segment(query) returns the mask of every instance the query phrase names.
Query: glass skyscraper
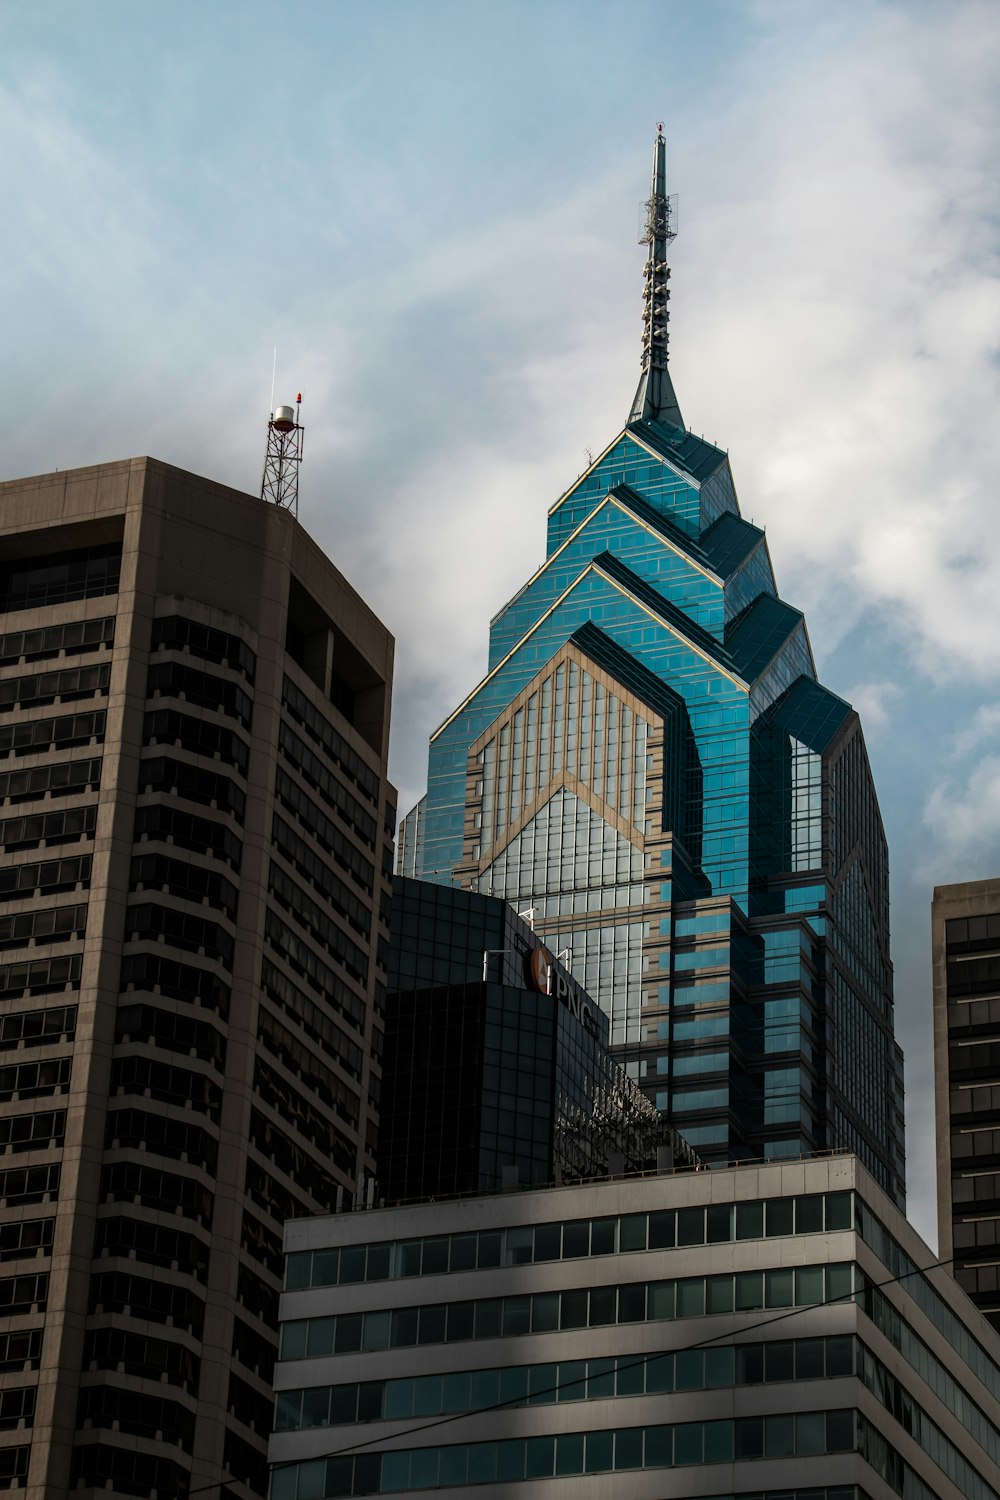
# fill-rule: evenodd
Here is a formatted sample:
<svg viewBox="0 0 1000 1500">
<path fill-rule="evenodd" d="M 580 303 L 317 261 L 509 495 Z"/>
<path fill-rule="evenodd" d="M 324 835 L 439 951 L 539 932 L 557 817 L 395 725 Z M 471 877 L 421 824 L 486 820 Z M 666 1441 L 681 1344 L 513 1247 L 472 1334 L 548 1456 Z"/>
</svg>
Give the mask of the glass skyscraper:
<svg viewBox="0 0 1000 1500">
<path fill-rule="evenodd" d="M 534 913 L 535 926 L 610 1017 L 612 1042 L 630 1072 L 702 1156 L 713 1161 L 784 1157 L 834 1148 L 851 1148 L 898 1203 L 904 1198 L 902 1055 L 894 1040 L 886 843 L 858 715 L 818 681 L 803 614 L 779 598 L 764 532 L 741 517 L 727 453 L 686 431 L 670 376 L 667 345 L 673 201 L 666 193 L 665 142 L 657 133 L 644 239 L 647 245 L 641 378 L 626 426 L 549 510 L 546 561 L 491 621 L 488 672 L 431 737 L 427 793 L 402 824 L 398 860 L 401 872 L 499 895 Z"/>
</svg>

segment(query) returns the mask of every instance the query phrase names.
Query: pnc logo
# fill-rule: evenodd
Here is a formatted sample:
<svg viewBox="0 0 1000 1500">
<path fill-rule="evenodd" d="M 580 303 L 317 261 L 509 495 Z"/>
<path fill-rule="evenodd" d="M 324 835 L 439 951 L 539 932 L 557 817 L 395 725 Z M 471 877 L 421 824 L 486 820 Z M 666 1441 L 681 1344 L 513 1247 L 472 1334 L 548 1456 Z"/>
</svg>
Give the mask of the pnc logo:
<svg viewBox="0 0 1000 1500">
<path fill-rule="evenodd" d="M 555 968 L 555 962 L 549 950 L 542 945 L 531 950 L 526 960 L 526 974 L 529 984 L 540 993 L 554 995 L 592 1035 L 599 1036 L 599 1031 L 587 998 L 576 982 Z"/>
</svg>

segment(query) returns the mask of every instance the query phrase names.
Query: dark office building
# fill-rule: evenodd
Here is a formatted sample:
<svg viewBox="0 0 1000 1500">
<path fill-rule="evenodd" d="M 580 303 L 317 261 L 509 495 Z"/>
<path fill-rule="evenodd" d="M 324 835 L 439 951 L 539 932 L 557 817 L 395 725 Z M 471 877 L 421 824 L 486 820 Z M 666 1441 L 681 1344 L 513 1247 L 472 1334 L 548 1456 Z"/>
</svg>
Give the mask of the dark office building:
<svg viewBox="0 0 1000 1500">
<path fill-rule="evenodd" d="M 248 1497 L 265 1493 L 283 1222 L 347 1204 L 375 1167 L 379 1047 L 394 809 L 385 774 L 393 640 L 289 512 L 146 458 L 0 484 L 0 1156 L 0 1486 L 21 1486 L 35 1500 L 77 1495 Z"/>
<path fill-rule="evenodd" d="M 393 896 L 379 1159 L 379 1196 L 391 1202 L 585 1178 L 624 1171 L 695 1159 L 608 1053 L 608 1020 L 505 900 L 397 876 Z"/>
<path fill-rule="evenodd" d="M 943 1260 L 953 1260 L 953 1275 L 996 1328 L 1000 1331 L 1000 879 L 994 879 L 935 887 L 932 906 L 932 940 L 939 1253 Z"/>
</svg>

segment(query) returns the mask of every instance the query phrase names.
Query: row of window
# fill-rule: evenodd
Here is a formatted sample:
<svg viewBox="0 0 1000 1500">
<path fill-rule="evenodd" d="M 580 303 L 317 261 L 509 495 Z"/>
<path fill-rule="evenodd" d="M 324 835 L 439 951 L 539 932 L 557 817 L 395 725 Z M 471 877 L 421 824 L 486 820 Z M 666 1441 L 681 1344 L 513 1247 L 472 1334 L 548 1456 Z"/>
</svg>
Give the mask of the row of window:
<svg viewBox="0 0 1000 1500">
<path fill-rule="evenodd" d="M 158 696 L 173 697 L 236 719 L 246 731 L 251 729 L 253 706 L 252 698 L 235 683 L 175 661 L 151 664 L 147 679 L 147 698 L 154 699 Z"/>
<path fill-rule="evenodd" d="M 122 547 L 118 542 L 95 545 L 56 553 L 50 552 L 34 557 L 12 559 L 0 564 L 0 610 L 11 611 L 45 606 L 118 592 Z"/>
<path fill-rule="evenodd" d="M 105 1254 L 133 1258 L 144 1263 L 182 1271 L 193 1276 L 204 1284 L 207 1279 L 210 1247 L 197 1236 L 186 1231 L 119 1216 L 99 1219 L 95 1234 L 95 1257 Z"/>
<path fill-rule="evenodd" d="M 49 1044 L 74 1038 L 76 1029 L 77 1007 L 72 1005 L 22 1012 L 8 1013 L 0 1017 L 0 1050 L 9 1048 Z"/>
<path fill-rule="evenodd" d="M 848 1191 L 695 1207 L 677 1210 L 564 1222 L 315 1251 L 291 1253 L 287 1258 L 286 1289 L 354 1283 L 639 1251 L 669 1249 L 742 1240 L 848 1230 L 853 1227 L 853 1194 Z"/>
<path fill-rule="evenodd" d="M 181 616 L 174 615 L 156 617 L 152 624 L 151 649 L 170 648 L 187 652 L 192 656 L 239 671 L 252 683 L 255 677 L 256 656 L 252 649 L 238 636 Z"/>
<path fill-rule="evenodd" d="M 71 988 L 78 989 L 82 970 L 82 957 L 78 953 L 69 956 L 0 965 L 0 999 L 26 995 L 41 995 Z"/>
<path fill-rule="evenodd" d="M 38 1219 L 11 1221 L 0 1224 L 0 1262 L 37 1256 L 47 1256 L 51 1253 L 55 1221 L 53 1217 Z"/>
<path fill-rule="evenodd" d="M 85 935 L 88 908 L 86 904 L 60 906 L 52 908 L 34 908 L 11 915 L 0 914 L 0 950 L 39 944 L 65 942 Z"/>
<path fill-rule="evenodd" d="M 204 1323 L 204 1304 L 202 1299 L 186 1288 L 118 1271 L 95 1273 L 91 1279 L 88 1313 L 128 1313 L 133 1317 L 171 1325 L 201 1339 Z"/>
<path fill-rule="evenodd" d="M 0 1066 L 0 1102 L 8 1102 L 14 1098 L 22 1100 L 62 1093 L 68 1089 L 72 1066 L 72 1058 L 68 1056 L 40 1061 L 28 1061 Z"/>
<path fill-rule="evenodd" d="M 50 763 L 23 770 L 16 770 L 0 773 L 0 801 L 23 802 L 78 794 L 84 792 L 96 792 L 100 788 L 102 761 L 100 757 L 87 757 L 68 761 Z"/>
<path fill-rule="evenodd" d="M 213 1079 L 201 1073 L 145 1056 L 118 1056 L 112 1063 L 110 1091 L 112 1096 L 132 1093 L 143 1095 L 167 1104 L 185 1107 L 207 1116 L 215 1125 L 219 1123 L 223 1089 Z"/>
<path fill-rule="evenodd" d="M 65 1135 L 66 1110 L 56 1110 L 17 1115 L 0 1116 L 0 1152 L 20 1152 L 49 1147 L 62 1146 Z"/>
<path fill-rule="evenodd" d="M 42 1328 L 36 1328 L 0 1334 L 0 1373 L 8 1373 L 14 1371 L 37 1369 L 39 1365 L 42 1340 Z"/>
<path fill-rule="evenodd" d="M 270 1000 L 297 1023 L 308 1036 L 329 1056 L 335 1058 L 352 1077 L 361 1078 L 363 1051 L 348 1036 L 337 1023 L 316 1005 L 273 964 L 265 958 L 262 963 L 261 985 Z"/>
<path fill-rule="evenodd" d="M 287 1321 L 282 1327 L 282 1359 L 307 1358 L 370 1350 L 534 1334 L 592 1327 L 818 1304 L 849 1299 L 853 1292 L 853 1268 L 851 1262 L 791 1267 L 617 1286 L 613 1285 L 366 1312 Z"/>
<path fill-rule="evenodd" d="M 120 978 L 121 991 L 147 990 L 214 1011 L 224 1020 L 229 1017 L 230 989 L 216 974 L 158 953 L 136 953 L 123 956 Z"/>
<path fill-rule="evenodd" d="M 213 1025 L 205 1021 L 150 1005 L 120 1005 L 117 1012 L 115 1038 L 116 1043 L 145 1042 L 167 1050 L 194 1056 L 213 1065 L 220 1073 L 225 1070 L 226 1042 Z"/>
<path fill-rule="evenodd" d="M 330 1119 L 331 1110 L 357 1128 L 360 1101 L 358 1095 L 328 1073 L 334 1091 L 329 1096 L 323 1095 L 325 1108 L 317 1108 L 285 1079 L 258 1056 L 254 1068 L 254 1091 L 264 1103 L 268 1104 L 285 1123 L 293 1127 L 301 1137 L 317 1147 L 325 1159 L 331 1159 L 347 1171 L 352 1171 L 354 1148 L 344 1138 L 339 1129 Z"/>
<path fill-rule="evenodd" d="M 115 620 L 112 616 L 92 620 L 68 622 L 64 624 L 0 634 L 0 666 L 7 666 L 22 660 L 28 661 L 51 659 L 63 654 L 74 655 L 114 644 Z"/>
<path fill-rule="evenodd" d="M 110 663 L 70 667 L 53 671 L 0 680 L 0 711 L 31 705 L 42 706 L 56 700 L 71 701 L 107 694 L 110 677 Z"/>
<path fill-rule="evenodd" d="M 137 1149 L 188 1163 L 214 1175 L 217 1167 L 218 1145 L 217 1140 L 200 1127 L 159 1114 L 132 1108 L 109 1110 L 106 1123 L 105 1149 Z"/>
<path fill-rule="evenodd" d="M 282 705 L 328 755 L 355 783 L 373 804 L 377 806 L 379 791 L 379 778 L 353 749 L 347 741 L 319 711 L 286 674 L 283 680 Z"/>
<path fill-rule="evenodd" d="M 265 915 L 265 936 L 276 953 L 287 962 L 294 971 L 306 979 L 313 989 L 335 1009 L 362 1030 L 365 1022 L 366 1010 L 365 1004 L 333 970 L 319 958 L 312 948 L 281 920 L 275 912 L 268 908 Z"/>
<path fill-rule="evenodd" d="M 126 915 L 125 936 L 127 941 L 156 941 L 160 939 L 173 946 L 214 959 L 231 971 L 233 962 L 234 940 L 228 931 L 215 922 L 172 908 L 150 902 L 128 907 Z"/>
<path fill-rule="evenodd" d="M 38 1272 L 0 1279 L 0 1316 L 11 1317 L 44 1310 L 47 1304 L 49 1278 L 47 1272 Z"/>
<path fill-rule="evenodd" d="M 164 889 L 177 898 L 197 903 L 205 902 L 225 913 L 232 921 L 236 920 L 238 893 L 235 885 L 218 872 L 187 861 L 156 853 L 140 854 L 132 859 L 130 870 L 130 885 L 133 890 L 145 887 Z"/>
<path fill-rule="evenodd" d="M 374 865 L 319 808 L 313 800 L 279 767 L 276 772 L 275 783 L 276 798 L 349 876 L 368 894 L 372 893 L 374 882 Z"/>
<path fill-rule="evenodd" d="M 340 1457 L 278 1466 L 272 1470 L 271 1500 L 300 1500 L 495 1483 L 514 1483 L 543 1478 L 733 1462 L 849 1452 L 855 1448 L 855 1412 L 849 1409 L 656 1426 L 592 1431 Z"/>
<path fill-rule="evenodd" d="M 256 1261 L 265 1267 L 275 1279 L 280 1279 L 282 1267 L 282 1237 L 244 1209 L 242 1218 L 241 1239 L 241 1247 Z"/>
<path fill-rule="evenodd" d="M 159 802 L 137 808 L 134 837 L 137 842 L 142 839 L 158 839 L 197 853 L 209 854 L 229 864 L 233 870 L 239 872 L 242 856 L 242 841 L 224 824 L 195 815 L 164 803 Z"/>
<path fill-rule="evenodd" d="M 236 769 L 242 776 L 246 776 L 249 763 L 249 747 L 239 735 L 224 726 L 170 709 L 159 709 L 145 713 L 143 729 L 143 745 L 155 745 L 163 743 L 178 746 L 194 754 L 218 759 Z"/>
<path fill-rule="evenodd" d="M 319 1162 L 257 1109 L 251 1109 L 249 1141 L 263 1156 L 274 1163 L 282 1174 L 294 1180 L 308 1185 L 308 1192 L 325 1211 L 336 1212 L 343 1190 L 334 1177 L 321 1166 Z M 353 1175 L 356 1167 L 356 1150 L 350 1143 L 331 1132 L 330 1154 L 331 1160 L 346 1173 Z"/>
<path fill-rule="evenodd" d="M 358 1094 L 317 1058 L 315 1048 L 302 1041 L 278 1021 L 265 1006 L 259 1006 L 257 1036 L 267 1051 L 282 1062 L 310 1092 L 322 1100 L 326 1112 L 330 1109 L 356 1127 L 358 1122 Z"/>
<path fill-rule="evenodd" d="M 279 814 L 274 813 L 272 823 L 272 841 L 274 846 L 288 861 L 356 931 L 367 937 L 371 924 L 371 908 L 355 895 L 331 870 L 327 861 L 323 859 L 302 839 L 296 834 Z"/>
<path fill-rule="evenodd" d="M 376 847 L 377 822 L 339 780 L 283 720 L 279 725 L 278 738 L 279 749 L 289 762 L 320 795 L 350 830 L 372 849 Z"/>
<path fill-rule="evenodd" d="M 30 1167 L 12 1167 L 0 1171 L 0 1207 L 12 1207 L 52 1201 L 58 1197 L 61 1169 L 59 1163 L 48 1163 Z"/>
<path fill-rule="evenodd" d="M 77 1413 L 77 1428 L 103 1427 L 146 1438 L 152 1438 L 179 1445 L 190 1451 L 194 1435 L 195 1414 L 176 1401 L 109 1384 L 83 1386 L 80 1392 Z"/>
<path fill-rule="evenodd" d="M 200 1377 L 200 1359 L 181 1344 L 117 1328 L 98 1328 L 86 1333 L 83 1357 L 83 1370 L 113 1370 L 136 1378 L 158 1381 L 165 1378 L 167 1383 L 183 1390 L 190 1395 L 197 1395 Z"/>
<path fill-rule="evenodd" d="M 210 1190 L 194 1179 L 135 1162 L 119 1161 L 106 1164 L 102 1169 L 100 1187 L 101 1200 L 106 1203 L 138 1203 L 145 1207 L 190 1218 L 203 1228 L 210 1228 L 214 1209 L 214 1197 Z"/>
<path fill-rule="evenodd" d="M 92 855 L 83 855 L 28 863 L 0 868 L 0 900 L 22 899 L 37 892 L 49 894 L 81 887 L 89 886 L 92 870 Z"/>
<path fill-rule="evenodd" d="M 0 847 L 9 852 L 45 845 L 52 846 L 92 837 L 96 827 L 97 805 L 91 804 L 86 806 L 42 813 L 31 814 L 0 820 Z"/>
<path fill-rule="evenodd" d="M 140 761 L 139 793 L 164 793 L 186 799 L 231 814 L 242 824 L 245 815 L 246 801 L 245 793 L 226 775 L 165 756 L 157 756 Z"/>
<path fill-rule="evenodd" d="M 0 725 L 0 756 L 38 754 L 54 749 L 60 750 L 77 745 L 103 742 L 106 725 L 106 710 L 97 710 L 76 714 L 10 723 Z"/>
<path fill-rule="evenodd" d="M 307 896 L 299 885 L 272 859 L 269 865 L 268 892 L 348 973 L 362 984 L 366 983 L 368 974 L 368 956 L 318 905 Z"/>
<path fill-rule="evenodd" d="M 309 1217 L 314 1211 L 308 1204 L 266 1171 L 264 1167 L 252 1159 L 248 1159 L 246 1168 L 245 1191 L 248 1198 L 270 1216 L 278 1225 L 283 1226 L 289 1219 Z M 345 1198 L 350 1205 L 350 1194 L 345 1191 Z"/>
<path fill-rule="evenodd" d="M 97 1490 L 112 1489 L 119 1493 L 151 1500 L 187 1500 L 190 1483 L 189 1469 L 171 1460 L 154 1456 L 134 1448 L 124 1449 L 104 1443 L 85 1443 L 73 1449 L 70 1489 L 91 1488 Z"/>
<path fill-rule="evenodd" d="M 728 1388 L 737 1386 L 850 1376 L 855 1370 L 854 1337 L 844 1336 L 689 1349 L 671 1353 L 626 1355 L 534 1365 L 458 1371 L 440 1375 L 290 1390 L 276 1393 L 275 1429 L 281 1431 L 477 1411 L 497 1406 L 509 1409 L 525 1406 Z"/>
</svg>

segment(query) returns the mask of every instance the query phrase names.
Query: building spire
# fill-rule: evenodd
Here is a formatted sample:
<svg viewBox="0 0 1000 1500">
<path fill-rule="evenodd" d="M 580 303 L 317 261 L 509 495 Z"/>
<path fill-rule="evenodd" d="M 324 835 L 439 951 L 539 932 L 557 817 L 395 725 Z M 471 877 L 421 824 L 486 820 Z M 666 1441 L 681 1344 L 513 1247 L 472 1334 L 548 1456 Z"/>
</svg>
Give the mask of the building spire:
<svg viewBox="0 0 1000 1500">
<path fill-rule="evenodd" d="M 660 122 L 654 144 L 651 194 L 645 205 L 645 218 L 640 238 L 648 247 L 644 278 L 644 299 L 642 357 L 642 372 L 630 416 L 630 422 L 646 419 L 658 420 L 683 429 L 684 425 L 668 369 L 669 280 L 670 271 L 666 258 L 668 246 L 676 236 L 677 199 L 666 194 L 665 137 Z"/>
</svg>

